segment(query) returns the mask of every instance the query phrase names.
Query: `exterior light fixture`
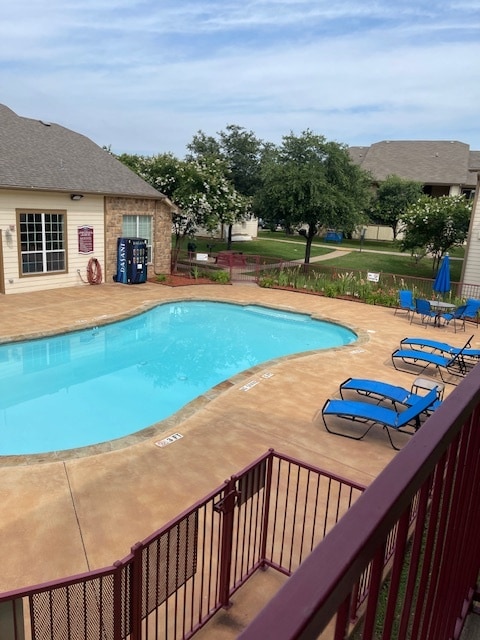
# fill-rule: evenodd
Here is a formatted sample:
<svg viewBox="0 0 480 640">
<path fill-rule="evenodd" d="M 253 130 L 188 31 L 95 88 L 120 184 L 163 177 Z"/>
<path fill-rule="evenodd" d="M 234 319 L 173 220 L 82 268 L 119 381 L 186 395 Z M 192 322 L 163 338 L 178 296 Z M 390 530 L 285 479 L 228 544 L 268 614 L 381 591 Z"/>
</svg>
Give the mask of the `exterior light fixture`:
<svg viewBox="0 0 480 640">
<path fill-rule="evenodd" d="M 71 194 L 70 196 L 71 200 L 76 201 L 81 200 L 84 196 L 81 194 Z"/>
</svg>

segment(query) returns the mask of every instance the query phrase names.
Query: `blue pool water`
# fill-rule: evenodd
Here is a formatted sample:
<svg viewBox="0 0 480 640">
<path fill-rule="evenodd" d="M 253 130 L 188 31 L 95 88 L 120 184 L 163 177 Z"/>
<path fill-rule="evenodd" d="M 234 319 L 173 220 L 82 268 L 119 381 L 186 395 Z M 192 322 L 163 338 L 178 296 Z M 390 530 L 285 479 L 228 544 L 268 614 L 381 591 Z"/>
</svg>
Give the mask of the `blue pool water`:
<svg viewBox="0 0 480 640">
<path fill-rule="evenodd" d="M 307 315 L 271 310 L 258 306 L 243 307 L 225 303 L 189 301 L 164 304 L 136 317 L 97 328 L 37 340 L 0 345 L 0 455 L 37 453 L 81 447 L 126 436 L 166 418 L 215 385 L 259 363 L 290 354 L 348 344 L 358 337 L 345 327 L 313 320 Z"/>
</svg>

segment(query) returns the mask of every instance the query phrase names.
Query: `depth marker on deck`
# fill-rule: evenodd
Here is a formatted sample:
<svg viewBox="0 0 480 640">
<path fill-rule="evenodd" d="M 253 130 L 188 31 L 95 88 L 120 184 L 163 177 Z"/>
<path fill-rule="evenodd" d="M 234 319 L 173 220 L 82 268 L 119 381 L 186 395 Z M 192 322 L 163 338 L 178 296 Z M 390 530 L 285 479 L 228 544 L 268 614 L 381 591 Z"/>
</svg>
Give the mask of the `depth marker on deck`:
<svg viewBox="0 0 480 640">
<path fill-rule="evenodd" d="M 255 386 L 261 382 L 261 380 L 257 380 L 255 379 L 240 387 L 241 392 L 242 391 L 247 391 Z M 263 379 L 267 379 L 272 378 L 274 374 L 270 372 L 266 372 L 259 376 Z"/>
<path fill-rule="evenodd" d="M 167 437 L 162 440 L 155 442 L 155 445 L 161 448 L 162 448 L 184 437 L 179 433 L 175 433 Z"/>
</svg>

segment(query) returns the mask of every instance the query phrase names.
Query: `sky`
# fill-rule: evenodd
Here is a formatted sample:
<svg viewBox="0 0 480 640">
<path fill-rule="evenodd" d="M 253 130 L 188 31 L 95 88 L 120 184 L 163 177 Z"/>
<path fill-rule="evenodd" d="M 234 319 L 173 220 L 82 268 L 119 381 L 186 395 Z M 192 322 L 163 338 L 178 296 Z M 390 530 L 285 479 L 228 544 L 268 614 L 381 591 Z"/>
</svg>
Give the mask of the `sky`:
<svg viewBox="0 0 480 640">
<path fill-rule="evenodd" d="M 299 135 L 307 129 L 348 146 L 369 145 L 382 140 L 458 140 L 469 144 L 472 150 L 480 150 L 480 0 L 327 0 L 18 0 L 3 5 L 0 26 L 0 102 L 21 116 L 57 123 L 84 135 L 117 153 L 152 155 L 170 152 L 182 159 L 188 151 L 187 146 L 198 131 L 214 136 L 232 123 L 253 132 L 259 139 L 281 145 L 283 135 Z"/>
</svg>

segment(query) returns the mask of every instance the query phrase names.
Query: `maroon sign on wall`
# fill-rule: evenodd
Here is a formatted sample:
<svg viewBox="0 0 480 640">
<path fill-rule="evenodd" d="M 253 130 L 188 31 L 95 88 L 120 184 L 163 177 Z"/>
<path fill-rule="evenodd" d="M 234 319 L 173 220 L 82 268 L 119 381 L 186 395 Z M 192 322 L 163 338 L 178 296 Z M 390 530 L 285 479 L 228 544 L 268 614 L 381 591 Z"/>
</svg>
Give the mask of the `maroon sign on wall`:
<svg viewBox="0 0 480 640">
<path fill-rule="evenodd" d="M 94 232 L 93 227 L 87 226 L 78 227 L 78 252 L 84 254 L 93 253 L 94 249 Z"/>
</svg>

